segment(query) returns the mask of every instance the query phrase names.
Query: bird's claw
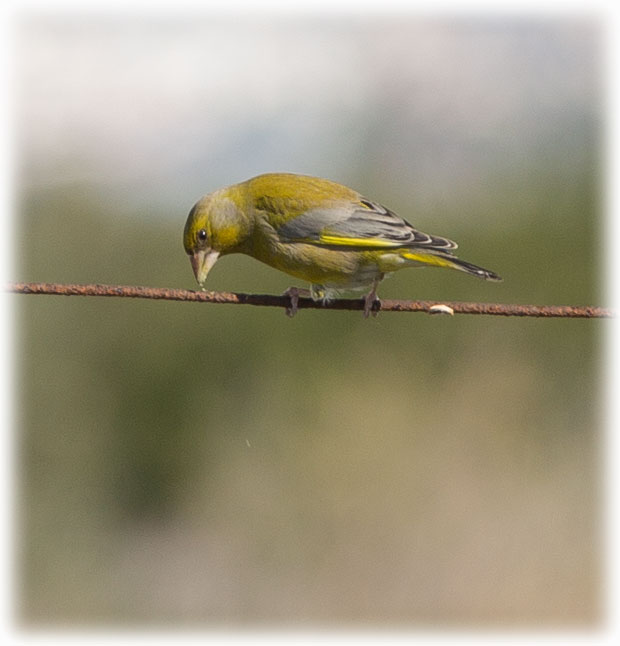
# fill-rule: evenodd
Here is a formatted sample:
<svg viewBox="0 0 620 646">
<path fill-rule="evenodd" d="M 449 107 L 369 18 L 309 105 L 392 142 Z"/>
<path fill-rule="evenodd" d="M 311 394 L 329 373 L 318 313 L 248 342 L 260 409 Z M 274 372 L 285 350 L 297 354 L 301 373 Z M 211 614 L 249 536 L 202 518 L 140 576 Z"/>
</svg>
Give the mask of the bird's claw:
<svg viewBox="0 0 620 646">
<path fill-rule="evenodd" d="M 286 307 L 285 311 L 287 316 L 291 318 L 295 316 L 298 310 L 299 293 L 298 289 L 294 287 L 289 287 L 284 293 L 284 295 L 289 297 L 290 301 L 290 305 Z"/>
<path fill-rule="evenodd" d="M 368 294 L 364 300 L 364 304 L 363 315 L 365 319 L 369 317 L 371 313 L 373 317 L 376 317 L 380 308 L 381 303 L 380 299 L 377 298 L 375 294 Z"/>
<path fill-rule="evenodd" d="M 298 304 L 300 295 L 310 295 L 310 292 L 308 290 L 299 288 L 294 286 L 288 288 L 283 295 L 288 296 L 290 300 L 290 304 L 285 311 L 287 316 L 291 318 L 295 316 L 298 310 Z"/>
<path fill-rule="evenodd" d="M 373 282 L 371 291 L 364 297 L 364 304 L 363 315 L 365 319 L 371 314 L 376 317 L 380 308 L 381 304 L 380 300 L 377 297 L 377 289 L 379 284 L 384 277 L 383 272 Z"/>
</svg>

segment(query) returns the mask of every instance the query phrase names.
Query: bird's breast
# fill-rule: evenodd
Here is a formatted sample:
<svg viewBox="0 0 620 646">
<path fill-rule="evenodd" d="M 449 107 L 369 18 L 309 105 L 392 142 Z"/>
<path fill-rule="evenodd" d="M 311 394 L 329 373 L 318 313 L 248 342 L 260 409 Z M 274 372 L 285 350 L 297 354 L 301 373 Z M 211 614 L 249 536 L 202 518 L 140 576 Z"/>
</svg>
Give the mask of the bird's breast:
<svg viewBox="0 0 620 646">
<path fill-rule="evenodd" d="M 289 242 L 281 242 L 275 237 L 271 237 L 257 241 L 252 255 L 257 259 L 279 270 L 308 282 L 316 284 L 349 287 L 369 285 L 381 272 L 377 264 L 369 253 L 355 250 L 337 249 L 305 243 Z"/>
</svg>

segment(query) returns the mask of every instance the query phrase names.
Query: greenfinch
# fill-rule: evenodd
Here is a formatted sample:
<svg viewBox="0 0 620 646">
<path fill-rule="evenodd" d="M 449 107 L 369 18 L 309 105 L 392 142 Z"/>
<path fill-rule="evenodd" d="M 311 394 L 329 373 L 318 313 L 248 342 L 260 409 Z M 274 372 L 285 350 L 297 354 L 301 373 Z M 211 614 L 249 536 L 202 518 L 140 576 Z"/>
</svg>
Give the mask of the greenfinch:
<svg viewBox="0 0 620 646">
<path fill-rule="evenodd" d="M 185 224 L 183 241 L 197 281 L 202 286 L 218 257 L 233 253 L 243 253 L 292 276 L 311 283 L 310 296 L 316 300 L 326 300 L 344 290 L 370 288 L 364 300 L 364 316 L 368 317 L 376 300 L 377 286 L 385 275 L 405 267 L 432 266 L 456 269 L 485 280 L 500 281 L 500 277 L 491 271 L 459 259 L 452 253 L 458 244 L 446 238 L 423 233 L 387 208 L 338 183 L 315 177 L 285 173 L 262 174 L 243 182 L 226 187 L 204 196 L 192 207 Z M 296 312 L 298 297 L 302 290 L 292 287 L 286 292 L 291 298 L 290 316 Z"/>
</svg>

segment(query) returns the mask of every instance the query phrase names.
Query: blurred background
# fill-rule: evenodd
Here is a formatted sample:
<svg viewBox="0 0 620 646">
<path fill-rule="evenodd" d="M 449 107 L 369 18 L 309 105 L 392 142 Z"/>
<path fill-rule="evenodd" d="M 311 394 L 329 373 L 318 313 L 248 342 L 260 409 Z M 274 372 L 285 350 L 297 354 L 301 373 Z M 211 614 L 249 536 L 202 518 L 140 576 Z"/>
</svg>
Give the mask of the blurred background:
<svg viewBox="0 0 620 646">
<path fill-rule="evenodd" d="M 17 356 L 17 601 L 19 621 L 24 626 L 339 626 L 584 628 L 597 626 L 602 616 L 601 362 L 604 321 L 519 319 L 386 313 L 365 321 L 359 312 L 302 311 L 291 321 L 278 309 L 110 299 L 15 297 L 19 348 Z M 603 105 L 601 24 L 589 17 L 496 15 L 182 13 L 155 15 L 21 13 L 14 28 L 14 108 L 17 120 L 16 280 L 113 283 L 196 288 L 181 237 L 189 207 L 204 193 L 263 172 L 286 171 L 329 177 L 388 206 L 423 230 L 458 240 L 462 257 L 500 273 L 503 284 L 484 283 L 460 273 L 428 269 L 402 271 L 382 284 L 380 297 L 546 304 L 605 304 L 601 261 Z M 279 294 L 295 281 L 247 257 L 221 259 L 209 276 L 208 289 Z"/>
</svg>

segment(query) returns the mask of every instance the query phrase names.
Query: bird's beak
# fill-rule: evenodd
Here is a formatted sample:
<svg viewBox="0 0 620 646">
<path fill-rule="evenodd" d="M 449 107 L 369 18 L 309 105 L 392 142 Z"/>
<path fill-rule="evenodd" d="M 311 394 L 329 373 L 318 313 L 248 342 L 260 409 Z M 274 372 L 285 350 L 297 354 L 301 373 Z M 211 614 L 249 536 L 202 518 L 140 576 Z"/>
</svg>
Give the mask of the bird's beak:
<svg viewBox="0 0 620 646">
<path fill-rule="evenodd" d="M 211 249 L 201 249 L 190 256 L 190 260 L 194 274 L 198 283 L 202 286 L 206 280 L 208 273 L 215 263 L 219 256 L 219 252 Z"/>
</svg>

